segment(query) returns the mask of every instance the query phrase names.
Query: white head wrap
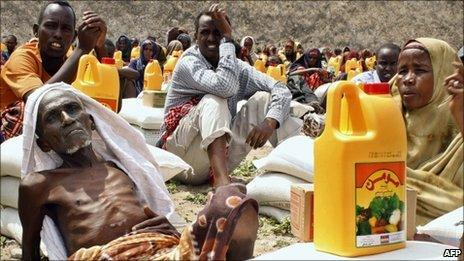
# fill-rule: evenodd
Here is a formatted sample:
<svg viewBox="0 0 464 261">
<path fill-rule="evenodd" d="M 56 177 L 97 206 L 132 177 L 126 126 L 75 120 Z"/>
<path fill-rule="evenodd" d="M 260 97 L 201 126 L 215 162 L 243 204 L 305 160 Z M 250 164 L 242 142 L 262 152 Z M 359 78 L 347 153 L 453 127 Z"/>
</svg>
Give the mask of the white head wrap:
<svg viewBox="0 0 464 261">
<path fill-rule="evenodd" d="M 139 198 L 158 214 L 169 217 L 174 212 L 174 207 L 156 162 L 146 145 L 144 137 L 119 116 L 96 101 L 68 84 L 61 82 L 60 83 L 48 84 L 35 90 L 28 98 L 25 108 L 23 131 L 23 150 L 24 154 L 21 171 L 22 178 L 28 173 L 54 169 L 61 167 L 62 159 L 52 151 L 47 153 L 42 151 L 37 144 L 35 132 L 39 103 L 48 91 L 59 89 L 73 92 L 80 98 L 87 112 L 91 114 L 95 122 L 96 128 L 92 135 L 92 146 L 96 154 L 108 161 L 112 161 L 129 176 L 136 186 Z M 44 220 L 41 235 L 50 259 L 58 259 L 62 260 L 67 258 L 66 249 L 57 227 L 51 218 L 46 216 Z"/>
<path fill-rule="evenodd" d="M 244 47 L 245 41 L 247 38 L 250 38 L 254 46 L 255 43 L 254 38 L 251 36 L 246 36 L 242 38 L 240 42 L 240 46 L 243 47 Z"/>
</svg>

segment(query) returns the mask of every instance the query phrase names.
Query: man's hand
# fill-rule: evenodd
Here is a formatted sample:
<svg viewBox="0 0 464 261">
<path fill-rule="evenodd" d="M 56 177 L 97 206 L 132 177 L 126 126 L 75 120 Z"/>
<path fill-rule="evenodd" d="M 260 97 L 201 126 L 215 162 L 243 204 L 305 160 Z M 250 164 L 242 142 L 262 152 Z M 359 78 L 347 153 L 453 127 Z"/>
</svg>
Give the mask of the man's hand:
<svg viewBox="0 0 464 261">
<path fill-rule="evenodd" d="M 132 231 L 139 233 L 142 232 L 157 232 L 162 234 L 175 236 L 180 237 L 180 234 L 168 220 L 165 216 L 159 216 L 154 213 L 148 206 L 144 206 L 144 211 L 149 219 L 142 222 L 132 227 Z"/>
<path fill-rule="evenodd" d="M 86 52 L 89 52 L 96 47 L 94 46 L 102 47 L 104 44 L 107 29 L 106 24 L 97 14 L 91 11 L 84 12 L 83 20 L 82 24 L 78 28 L 78 47 Z"/>
<path fill-rule="evenodd" d="M 218 4 L 213 4 L 210 8 L 209 10 L 211 13 L 212 18 L 217 29 L 218 29 L 222 36 L 227 38 L 232 39 L 232 29 L 229 23 L 226 19 L 226 12 L 224 9 L 220 8 Z"/>
<path fill-rule="evenodd" d="M 251 147 L 255 149 L 263 146 L 274 132 L 278 125 L 278 123 L 275 119 L 269 118 L 265 118 L 265 120 L 259 125 L 253 128 L 251 132 L 249 134 L 246 140 L 246 143 L 250 145 Z"/>
</svg>

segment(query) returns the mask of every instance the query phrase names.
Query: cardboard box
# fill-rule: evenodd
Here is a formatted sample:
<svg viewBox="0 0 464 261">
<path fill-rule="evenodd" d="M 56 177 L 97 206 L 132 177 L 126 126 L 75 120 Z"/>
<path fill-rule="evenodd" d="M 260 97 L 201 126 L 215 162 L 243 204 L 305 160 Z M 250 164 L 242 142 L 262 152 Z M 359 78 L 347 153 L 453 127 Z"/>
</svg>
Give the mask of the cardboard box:
<svg viewBox="0 0 464 261">
<path fill-rule="evenodd" d="M 313 242 L 313 219 L 314 189 L 314 184 L 293 184 L 291 188 L 290 204 L 291 220 L 291 233 L 301 240 L 305 242 Z"/>
<path fill-rule="evenodd" d="M 144 90 L 142 93 L 141 100 L 142 98 L 142 104 L 145 106 L 157 108 L 163 108 L 164 106 L 167 93 L 166 91 L 160 91 Z"/>
<path fill-rule="evenodd" d="M 416 229 L 416 221 L 415 223 L 416 215 L 417 193 L 414 189 L 408 188 L 406 190 L 406 228 L 407 240 L 414 240 L 414 236 Z"/>
</svg>

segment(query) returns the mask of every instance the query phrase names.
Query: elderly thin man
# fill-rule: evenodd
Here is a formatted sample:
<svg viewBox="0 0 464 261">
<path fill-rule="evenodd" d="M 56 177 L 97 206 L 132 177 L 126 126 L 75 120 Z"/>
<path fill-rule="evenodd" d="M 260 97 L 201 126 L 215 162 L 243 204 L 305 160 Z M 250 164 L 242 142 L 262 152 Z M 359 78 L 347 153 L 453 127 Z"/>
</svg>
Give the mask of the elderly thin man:
<svg viewBox="0 0 464 261">
<path fill-rule="evenodd" d="M 23 258 L 27 260 L 38 260 L 42 226 L 45 244 L 53 259 L 63 259 L 67 257 L 77 260 L 100 259 L 161 258 L 175 260 L 206 258 L 222 259 L 228 257 L 235 259 L 251 258 L 258 225 L 256 201 L 246 198 L 244 187 L 232 184 L 222 188 L 210 196 L 207 206 L 200 212 L 196 221 L 185 229 L 182 237 L 164 216 L 173 212 L 173 206 L 153 158 L 146 147 L 143 137 L 115 114 L 82 93 L 63 83 L 59 83 L 38 88 L 30 97 L 26 105 L 26 123 L 24 133 L 24 149 L 25 163 L 22 170 L 23 177 L 19 190 L 19 213 L 23 230 Z"/>
</svg>

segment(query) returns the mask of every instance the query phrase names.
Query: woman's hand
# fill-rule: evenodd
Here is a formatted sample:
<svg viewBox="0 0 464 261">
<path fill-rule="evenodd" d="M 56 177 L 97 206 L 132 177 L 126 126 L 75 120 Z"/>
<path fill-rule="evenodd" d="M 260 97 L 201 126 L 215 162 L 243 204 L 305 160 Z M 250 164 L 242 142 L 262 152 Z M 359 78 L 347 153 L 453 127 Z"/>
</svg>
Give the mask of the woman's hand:
<svg viewBox="0 0 464 261">
<path fill-rule="evenodd" d="M 452 114 L 456 122 L 460 129 L 461 132 L 464 136 L 464 97 L 463 99 L 464 93 L 464 65 L 459 63 L 453 63 L 456 69 L 454 73 L 446 78 L 444 82 L 444 85 L 448 92 L 452 97 L 449 103 L 449 107 Z"/>
</svg>

